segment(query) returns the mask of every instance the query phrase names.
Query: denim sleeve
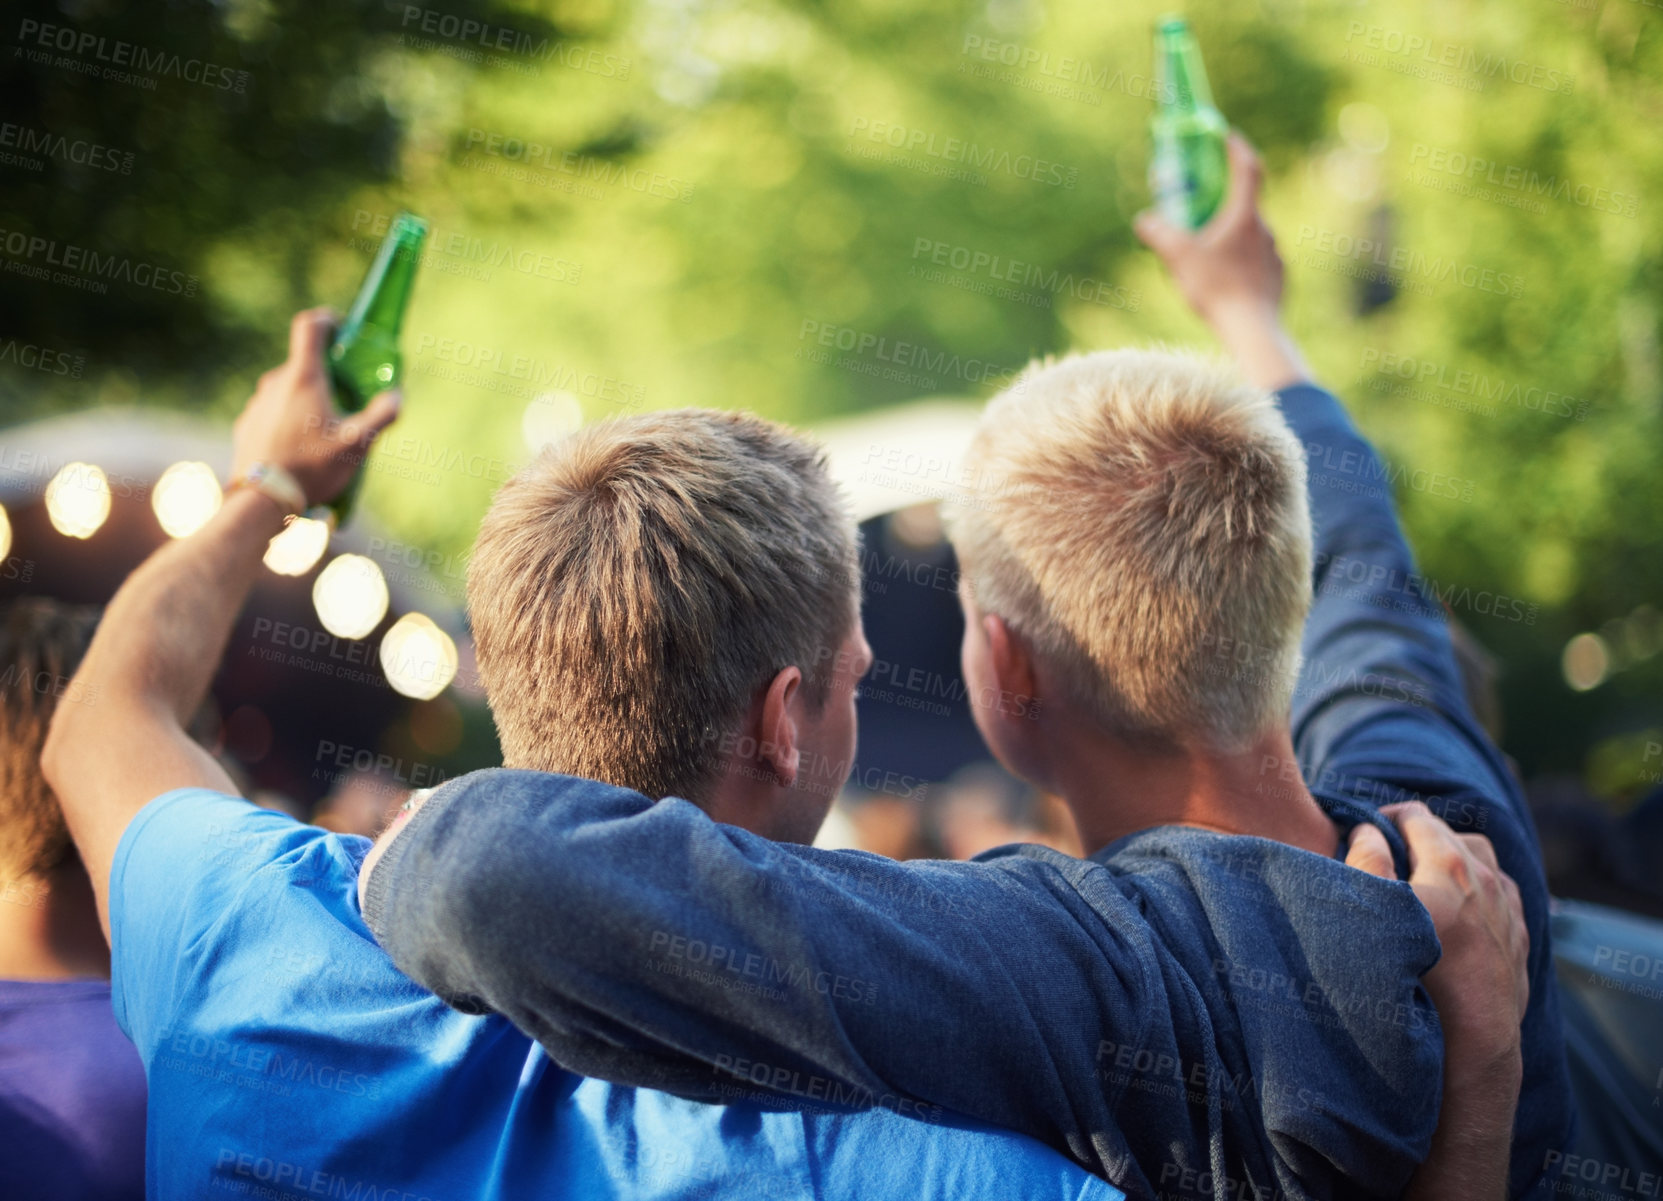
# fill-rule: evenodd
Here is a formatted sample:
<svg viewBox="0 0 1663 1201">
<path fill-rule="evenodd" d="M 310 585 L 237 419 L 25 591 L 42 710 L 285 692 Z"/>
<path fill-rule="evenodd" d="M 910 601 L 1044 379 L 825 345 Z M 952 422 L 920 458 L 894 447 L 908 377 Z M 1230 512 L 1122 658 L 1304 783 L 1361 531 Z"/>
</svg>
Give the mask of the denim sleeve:
<svg viewBox="0 0 1663 1201">
<path fill-rule="evenodd" d="M 1313 789 L 1379 806 L 1410 798 L 1423 801 L 1456 830 L 1487 835 L 1494 845 L 1499 863 L 1520 888 L 1529 935 L 1531 996 L 1523 1030 L 1526 1077 L 1515 1126 L 1513 1192 L 1542 1173 L 1544 1146 L 1563 1146 L 1570 1110 L 1553 977 L 1545 874 L 1532 820 L 1515 775 L 1469 708 L 1437 586 L 1419 574 L 1394 510 L 1391 492 L 1402 473 L 1388 467 L 1331 394 L 1311 385 L 1298 385 L 1278 394 L 1282 412 L 1306 449 L 1314 540 L 1314 599 L 1302 641 L 1303 660 L 1291 710 L 1298 770 Z M 1439 477 L 1410 482 L 1436 491 Z"/>
<path fill-rule="evenodd" d="M 1352 740 L 1378 720 L 1396 721 L 1394 743 L 1401 748 L 1406 735 L 1417 750 L 1438 745 L 1432 780 L 1453 772 L 1451 783 L 1484 790 L 1514 825 L 1525 818 L 1522 797 L 1503 760 L 1476 723 L 1467 704 L 1444 612 L 1428 582 L 1420 575 L 1396 517 L 1391 492 L 1398 475 L 1360 434 L 1335 397 L 1311 385 L 1299 385 L 1278 394 L 1283 413 L 1306 449 L 1314 540 L 1314 597 L 1302 644 L 1303 659 L 1294 697 L 1292 719 L 1296 747 L 1312 787 L 1345 792 L 1356 777 Z M 1398 753 L 1398 767 L 1418 758 Z M 1460 826 L 1458 813 L 1445 817 Z M 1375 755 L 1364 761 L 1382 767 Z"/>
<path fill-rule="evenodd" d="M 1302 662 L 1291 709 L 1294 740 L 1304 777 L 1313 788 L 1383 805 L 1404 799 L 1421 799 L 1456 829 L 1484 833 L 1513 852 L 1521 889 L 1545 901 L 1539 854 L 1520 789 L 1499 751 L 1477 723 L 1466 700 L 1444 612 L 1431 585 L 1419 574 L 1394 512 L 1391 490 L 1395 475 L 1361 435 L 1333 396 L 1308 384 L 1279 393 L 1282 410 L 1307 451 L 1314 542 L 1314 599 L 1302 641 Z"/>
<path fill-rule="evenodd" d="M 896 862 L 876 855 L 779 844 L 713 821 L 696 807 L 570 777 L 499 769 L 471 774 L 440 787 L 392 843 L 367 886 L 366 921 L 400 969 L 460 1009 L 501 1012 L 573 1072 L 713 1101 L 790 1099 L 794 1106 L 883 1107 L 930 1121 L 942 1108 L 1032 1135 L 1090 1165 L 1089 1135 L 1111 1124 L 1096 1065 L 1099 1042 L 1133 1039 L 1154 1018 L 1149 988 L 1161 986 L 1145 925 L 1117 890 L 1090 901 L 1060 878 L 1070 867 L 1022 854 L 986 863 Z"/>
</svg>

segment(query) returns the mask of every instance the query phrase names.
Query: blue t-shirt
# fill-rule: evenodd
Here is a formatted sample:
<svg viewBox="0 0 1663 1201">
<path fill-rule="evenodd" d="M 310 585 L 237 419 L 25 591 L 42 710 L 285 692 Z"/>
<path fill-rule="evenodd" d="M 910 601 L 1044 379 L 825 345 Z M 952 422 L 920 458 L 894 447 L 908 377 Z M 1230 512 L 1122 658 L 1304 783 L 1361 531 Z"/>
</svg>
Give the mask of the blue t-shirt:
<svg viewBox="0 0 1663 1201">
<path fill-rule="evenodd" d="M 615 1086 L 567 1073 L 505 1019 L 459 1014 L 401 974 L 379 948 L 360 917 L 355 881 L 369 841 L 332 834 L 208 789 L 165 793 L 144 808 L 124 833 L 112 868 L 110 894 L 115 1012 L 149 1073 L 146 1190 L 151 1199 L 245 1195 L 282 1199 L 351 1198 L 355 1201 L 453 1201 L 464 1198 L 849 1198 L 1119 1201 L 1122 1194 L 1030 1139 L 952 1118 L 925 1123 L 878 1108 L 854 1114 L 770 1112 L 749 1104 L 705 1105 L 650 1091 Z"/>
<path fill-rule="evenodd" d="M 145 1104 L 145 1077 L 138 1056 L 116 1025 L 111 1009 L 111 986 L 103 980 L 0 981 L 0 1196 L 7 1198 L 74 1198 L 80 1201 L 133 1201 L 142 1196 Z"/>
</svg>

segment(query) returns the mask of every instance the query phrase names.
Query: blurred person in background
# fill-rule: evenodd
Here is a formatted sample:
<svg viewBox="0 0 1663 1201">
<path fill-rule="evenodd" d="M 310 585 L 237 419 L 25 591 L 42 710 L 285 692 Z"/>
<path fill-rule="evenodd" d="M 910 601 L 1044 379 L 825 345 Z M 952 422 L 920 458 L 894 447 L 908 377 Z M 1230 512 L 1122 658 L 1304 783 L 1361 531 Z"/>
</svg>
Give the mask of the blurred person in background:
<svg viewBox="0 0 1663 1201">
<path fill-rule="evenodd" d="M 269 543 L 290 517 L 338 494 L 398 405 L 388 393 L 338 428 L 324 361 L 333 319 L 317 310 L 294 319 L 288 363 L 266 375 L 234 428 L 233 482 L 219 511 L 199 532 L 159 548 L 122 584 L 68 689 L 97 692 L 97 704 L 59 705 L 40 759 L 86 865 L 80 904 L 92 937 L 91 900 L 110 938 L 116 1019 L 137 1047 L 150 1081 L 145 1177 L 150 1201 L 193 1200 L 223 1189 L 274 1195 L 393 1198 L 571 1198 L 842 1197 L 864 1201 L 1116 1201 L 1122 1194 L 1036 1142 L 890 1096 L 868 1098 L 866 1112 L 770 1113 L 752 1104 L 708 1105 L 573 1076 L 501 1017 L 459 1014 L 398 972 L 362 922 L 357 882 L 371 843 L 307 825 L 238 797 L 227 770 L 187 734 L 184 722 L 204 697 Z M 709 432 L 737 459 L 764 455 L 775 464 L 771 490 L 751 503 L 787 515 L 801 448 L 760 422 L 716 416 Z M 725 563 L 728 571 L 801 573 L 818 563 L 788 516 L 779 517 L 781 561 Z M 778 832 L 781 814 L 747 809 L 739 796 L 729 816 Z M 624 661 L 640 647 L 600 648 Z M 819 546 L 848 551 L 832 532 Z"/>
<path fill-rule="evenodd" d="M 1663 1168 L 1663 945 L 1663 889 L 1656 870 L 1663 861 L 1663 789 L 1654 792 L 1621 817 L 1615 815 L 1577 779 L 1540 777 L 1523 784 L 1539 836 L 1546 878 L 1552 894 L 1551 926 L 1568 1070 L 1579 1113 L 1575 1149 L 1559 1153 L 1569 1175 L 1584 1177 L 1591 1165 L 1602 1179 L 1646 1187 L 1647 1173 Z M 1453 616 L 1446 613 L 1470 706 L 1491 737 L 1499 740 L 1501 718 L 1500 665 Z M 1663 758 L 1663 743 L 1646 741 L 1642 754 Z"/>
<path fill-rule="evenodd" d="M 986 670 L 982 620 L 971 611 L 964 660 L 977 723 L 1007 768 L 1068 798 L 1093 861 L 1028 844 L 960 864 L 805 848 L 850 772 L 855 746 L 854 683 L 872 663 L 858 614 L 846 519 L 827 498 L 805 515 L 778 499 L 787 489 L 747 446 L 768 441 L 758 428 L 725 453 L 697 434 L 741 419 L 691 410 L 589 426 L 549 449 L 497 494 L 469 562 L 468 601 L 478 660 L 508 766 L 445 782 L 381 839 L 360 877 L 368 923 L 402 969 L 463 1009 L 499 1011 L 578 1071 L 701 1097 L 746 1082 L 793 1106 L 824 1096 L 901 1095 L 1032 1133 L 1135 1196 L 1506 1197 L 1523 1017 L 1536 1004 L 1518 895 L 1480 835 L 1456 836 L 1421 803 L 1316 802 L 1300 781 L 1286 721 L 1312 566 L 1303 456 L 1270 397 L 1177 356 L 1133 355 L 1154 395 L 1192 398 L 1189 490 L 1159 501 L 1179 519 L 1142 523 L 1152 558 L 1180 560 L 1177 594 L 1131 614 L 1112 598 L 1136 592 L 1141 561 L 1105 565 L 1101 546 L 1124 544 L 1125 522 L 1098 496 L 1060 518 L 1096 594 L 1078 641 L 1143 621 L 1152 631 L 1144 659 L 1104 670 L 1200 675 L 1268 726 L 1249 753 L 1158 751 L 1101 727 L 1060 687 Z M 1211 256 L 1236 290 L 1260 289 L 1273 316 L 1281 279 L 1254 262 L 1275 254 L 1256 212 L 1256 164 L 1238 145 L 1236 190 Z M 1277 648 L 1284 672 L 1238 677 L 1205 634 L 1222 595 Z M 1144 451 L 1134 416 L 1107 452 L 1066 418 L 1034 473 L 1052 480 L 1060 461 L 1085 475 L 1124 444 Z M 1011 438 L 1044 372 L 990 409 L 988 437 Z M 1533 1062 L 1526 1158 L 1536 1157 L 1544 1116 Z M 1305 387 L 1300 408 L 1345 421 L 1332 398 Z M 1027 528 L 1020 544 L 1038 554 L 1061 539 L 1057 528 Z M 831 540 L 839 556 L 806 571 L 800 554 Z M 1264 752 L 1282 750 L 1284 771 L 1263 775 Z M 1256 592 L 1228 574 L 1244 558 Z M 1033 739 L 1015 755 L 1008 722 Z M 1153 825 L 1130 857 L 1121 839 Z M 1152 634 L 1181 620 L 1189 640 Z M 1150 457 L 1158 477 L 1180 454 Z"/>
<path fill-rule="evenodd" d="M 1061 797 L 1032 788 L 989 760 L 968 763 L 942 782 L 917 784 L 905 798 L 849 786 L 841 791 L 813 845 L 821 848 L 863 850 L 895 859 L 936 858 L 967 860 L 1001 845 L 1022 842 L 1048 846 L 1075 857 L 1084 854 L 1072 815 Z"/>
<path fill-rule="evenodd" d="M 61 705 L 95 706 L 99 697 L 87 684 L 70 682 L 97 625 L 97 609 L 67 606 L 45 598 L 23 598 L 0 606 L 0 1190 L 6 1197 L 98 1201 L 142 1198 L 146 1085 L 140 1058 L 118 1028 L 111 1007 L 110 952 L 99 924 L 91 882 L 69 836 L 59 802 L 41 772 L 39 757 L 53 711 Z"/>
<path fill-rule="evenodd" d="M 331 832 L 373 838 L 386 829 L 410 794 L 410 786 L 393 778 L 392 772 L 369 769 L 350 769 L 340 773 L 330 790 L 318 803 L 310 819 L 312 824 Z"/>
<path fill-rule="evenodd" d="M 987 851 L 1009 843 L 1030 843 L 1047 846 L 1077 858 L 1084 853 L 1071 813 L 1060 797 L 1030 787 L 994 763 L 984 762 L 964 766 L 931 794 L 932 810 L 931 821 L 944 858 L 968 860 Z"/>
</svg>

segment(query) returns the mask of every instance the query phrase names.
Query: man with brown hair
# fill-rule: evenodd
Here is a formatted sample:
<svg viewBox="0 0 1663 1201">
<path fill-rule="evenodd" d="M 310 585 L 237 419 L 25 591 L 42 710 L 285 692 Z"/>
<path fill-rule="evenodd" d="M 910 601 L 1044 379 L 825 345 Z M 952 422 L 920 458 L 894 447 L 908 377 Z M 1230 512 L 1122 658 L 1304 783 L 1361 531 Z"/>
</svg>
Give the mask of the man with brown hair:
<svg viewBox="0 0 1663 1201">
<path fill-rule="evenodd" d="M 71 680 L 97 624 L 97 610 L 27 597 L 0 606 L 0 1177 L 17 1197 L 142 1198 L 145 1092 L 142 1064 L 111 1013 L 109 948 L 99 927 L 92 886 L 69 837 L 59 802 L 41 773 L 39 757 L 53 712 L 60 705 L 95 705 L 96 693 L 85 683 Z"/>
<path fill-rule="evenodd" d="M 533 737 L 505 739 L 508 767 L 449 781 L 379 842 L 363 905 L 371 928 L 404 970 L 462 1008 L 504 1013 L 568 1067 L 702 1098 L 744 1086 L 797 1105 L 896 1094 L 1032 1133 L 1137 1197 L 1505 1197 L 1523 1015 L 1552 1017 L 1551 983 L 1524 985 L 1524 935 L 1516 897 L 1482 836 L 1455 836 L 1403 789 L 1361 800 L 1301 781 L 1287 712 L 1313 562 L 1304 455 L 1285 421 L 1308 409 L 1344 421 L 1331 397 L 1273 400 L 1257 368 L 1276 323 L 1255 329 L 1239 354 L 1257 389 L 1177 355 L 1094 356 L 1043 367 L 991 406 L 978 442 L 986 526 L 967 533 L 965 677 L 971 696 L 1039 700 L 978 706 L 976 719 L 1005 766 L 1069 800 L 1093 856 L 1083 861 L 1040 847 L 1005 848 L 971 863 L 907 862 L 772 843 L 719 822 L 724 793 L 692 766 L 689 723 L 655 734 L 660 713 L 699 715 L 703 740 L 729 747 L 720 781 L 745 780 L 762 805 L 802 805 L 803 765 L 824 751 L 822 720 L 801 686 L 809 652 L 798 646 L 752 663 L 749 691 L 704 697 L 700 672 L 672 684 L 657 657 L 718 657 L 755 642 L 800 598 L 729 567 L 737 521 L 772 522 L 635 445 L 632 423 L 608 423 L 573 450 L 557 445 L 502 493 L 470 566 L 469 603 L 497 718 Z M 1281 270 L 1256 210 L 1255 168 L 1238 145 L 1233 200 L 1195 252 L 1220 275 L 1214 291 L 1248 293 L 1273 317 Z M 680 773 L 614 768 L 639 738 L 682 753 Z M 861 644 L 844 633 L 811 653 L 847 678 L 865 668 Z M 700 617 L 725 594 L 753 624 L 742 629 Z M 1532 1110 L 1527 1159 L 1563 1112 Z M 1211 671 L 1242 643 L 1255 652 L 1246 674 Z M 607 748 L 521 758 L 537 736 L 550 746 Z M 1531 1096 L 1552 1085 L 1551 1065 L 1536 1063 Z M 1393 553 L 1402 545 L 1390 523 L 1377 532 Z M 584 770 L 617 787 L 548 773 Z M 600 445 L 608 472 L 581 469 Z"/>
<path fill-rule="evenodd" d="M 855 532 L 817 450 L 777 425 L 743 414 L 681 409 L 582 429 L 500 490 L 482 525 L 469 568 L 470 613 L 483 677 L 507 762 L 517 767 L 578 775 L 701 803 L 714 818 L 788 841 L 812 841 L 854 752 L 853 686 L 871 662 L 858 621 L 858 570 Z M 815 739 L 799 748 L 799 771 L 819 786 L 794 789 L 784 804 L 757 804 L 760 791 L 721 736 L 752 704 L 757 681 L 785 666 L 760 699 L 766 728 L 795 714 Z M 562 669 L 553 672 L 533 647 L 557 649 Z"/>
</svg>

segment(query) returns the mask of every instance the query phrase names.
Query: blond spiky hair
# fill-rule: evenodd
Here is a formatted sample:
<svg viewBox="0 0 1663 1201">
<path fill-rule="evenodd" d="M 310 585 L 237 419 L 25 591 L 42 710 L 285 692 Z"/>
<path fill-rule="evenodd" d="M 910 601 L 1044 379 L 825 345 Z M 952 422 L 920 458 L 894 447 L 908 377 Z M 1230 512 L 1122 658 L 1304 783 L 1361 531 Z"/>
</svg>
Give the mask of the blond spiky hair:
<svg viewBox="0 0 1663 1201">
<path fill-rule="evenodd" d="M 1185 353 L 1122 350 L 1038 362 L 988 405 L 972 442 L 968 466 L 982 487 L 949 515 L 952 536 L 978 610 L 1000 615 L 1062 683 L 1117 735 L 1147 744 L 1238 749 L 1287 718 L 1311 592 L 1311 535 L 1303 451 L 1269 394 L 1243 384 L 1216 363 Z"/>
</svg>

